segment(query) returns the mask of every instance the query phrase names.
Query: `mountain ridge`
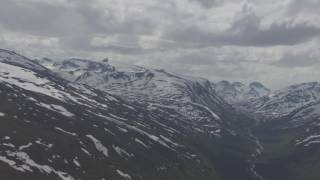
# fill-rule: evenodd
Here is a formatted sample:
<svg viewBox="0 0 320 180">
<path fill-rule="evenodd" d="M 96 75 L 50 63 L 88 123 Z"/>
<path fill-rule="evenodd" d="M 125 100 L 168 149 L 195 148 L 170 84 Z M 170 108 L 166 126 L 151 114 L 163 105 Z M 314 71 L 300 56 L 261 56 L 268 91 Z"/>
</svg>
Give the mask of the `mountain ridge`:
<svg viewBox="0 0 320 180">
<path fill-rule="evenodd" d="M 235 104 L 236 105 L 250 100 L 253 99 L 259 98 L 268 94 L 271 93 L 271 90 L 265 87 L 262 83 L 258 82 L 252 82 L 248 84 L 246 84 L 239 82 L 234 82 L 224 81 L 226 80 L 215 83 L 213 83 L 215 89 L 218 95 L 224 99 L 231 104 Z"/>
<path fill-rule="evenodd" d="M 303 83 L 292 85 L 277 91 L 275 91 L 268 95 L 249 101 L 243 105 L 244 108 L 249 110 L 249 112 L 264 116 L 271 119 L 274 118 L 278 118 L 282 116 L 285 116 L 298 109 L 308 104 L 316 102 L 320 100 L 320 82 L 310 82 L 308 83 Z"/>
</svg>

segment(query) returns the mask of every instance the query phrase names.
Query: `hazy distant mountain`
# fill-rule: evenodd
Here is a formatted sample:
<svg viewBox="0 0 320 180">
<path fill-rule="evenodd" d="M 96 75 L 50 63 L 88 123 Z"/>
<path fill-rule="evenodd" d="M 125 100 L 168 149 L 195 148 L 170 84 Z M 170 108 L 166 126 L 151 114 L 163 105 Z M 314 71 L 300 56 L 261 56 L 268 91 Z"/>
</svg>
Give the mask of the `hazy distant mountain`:
<svg viewBox="0 0 320 180">
<path fill-rule="evenodd" d="M 271 91 L 262 84 L 258 82 L 253 82 L 249 84 L 245 84 L 240 82 L 234 82 L 232 83 L 228 81 L 221 81 L 219 82 L 214 84 L 214 88 L 217 94 L 225 100 L 231 104 L 236 104 L 245 102 L 254 99 L 264 96 L 270 93 Z"/>
<path fill-rule="evenodd" d="M 320 100 L 320 83 L 316 82 L 311 82 L 309 83 L 304 83 L 290 86 L 280 90 L 273 92 L 270 94 L 257 99 L 254 99 L 246 103 L 245 106 L 250 112 L 264 116 L 268 118 L 274 118 L 283 116 L 287 115 L 296 110 L 302 107 Z"/>
</svg>

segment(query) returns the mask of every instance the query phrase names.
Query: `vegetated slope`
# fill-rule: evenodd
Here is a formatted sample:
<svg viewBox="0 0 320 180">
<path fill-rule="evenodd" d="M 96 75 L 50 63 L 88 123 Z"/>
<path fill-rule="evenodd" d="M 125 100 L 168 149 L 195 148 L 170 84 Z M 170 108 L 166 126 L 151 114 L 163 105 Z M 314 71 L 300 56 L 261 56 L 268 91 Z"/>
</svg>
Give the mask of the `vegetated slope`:
<svg viewBox="0 0 320 180">
<path fill-rule="evenodd" d="M 232 108 L 215 95 L 203 94 L 209 91 L 205 85 L 198 83 L 184 84 L 185 91 L 182 90 L 169 95 L 190 95 L 186 97 L 164 96 L 157 97 L 155 93 L 146 98 L 133 97 L 138 100 L 125 101 L 126 96 L 118 97 L 109 93 L 112 89 L 98 90 L 85 84 L 72 83 L 62 79 L 44 67 L 28 59 L 13 52 L 1 50 L 0 55 L 0 139 L 0 172 L 2 178 L 19 180 L 70 179 L 143 179 L 154 180 L 167 179 L 204 180 L 211 179 L 231 180 L 235 179 L 244 180 L 255 179 L 250 169 L 251 155 L 255 153 L 256 145 L 248 132 L 251 122 L 248 118 L 240 114 L 235 113 Z M 183 104 L 190 106 L 195 113 L 188 113 Z M 157 87 L 150 92 L 159 92 Z"/>
</svg>

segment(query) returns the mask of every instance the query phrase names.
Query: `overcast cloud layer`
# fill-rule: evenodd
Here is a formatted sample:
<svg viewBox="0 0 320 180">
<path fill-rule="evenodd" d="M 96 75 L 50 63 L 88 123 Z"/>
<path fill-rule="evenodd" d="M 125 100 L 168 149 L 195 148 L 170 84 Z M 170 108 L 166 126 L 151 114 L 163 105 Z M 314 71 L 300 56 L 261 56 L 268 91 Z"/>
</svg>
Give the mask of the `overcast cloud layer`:
<svg viewBox="0 0 320 180">
<path fill-rule="evenodd" d="M 274 88 L 279 88 L 290 84 L 308 81 L 319 81 L 320 75 L 320 0 L 288 0 L 282 1 L 270 0 L 125 0 L 1 0 L 0 9 L 0 48 L 15 50 L 33 58 L 46 57 L 57 58 L 78 57 L 99 60 L 108 56 L 112 61 L 167 69 L 174 72 L 196 76 L 202 76 L 214 81 L 219 80 L 261 81 Z"/>
</svg>

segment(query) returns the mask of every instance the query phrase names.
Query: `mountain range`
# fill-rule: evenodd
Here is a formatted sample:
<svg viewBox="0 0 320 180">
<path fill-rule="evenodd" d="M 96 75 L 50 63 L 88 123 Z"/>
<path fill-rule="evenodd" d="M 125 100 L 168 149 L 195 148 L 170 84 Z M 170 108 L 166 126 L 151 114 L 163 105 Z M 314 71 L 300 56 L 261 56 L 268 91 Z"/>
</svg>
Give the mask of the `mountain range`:
<svg viewBox="0 0 320 180">
<path fill-rule="evenodd" d="M 118 64 L 114 65 L 107 60 L 99 61 L 76 59 L 56 60 L 47 58 L 33 60 L 8 50 L 0 50 L 0 174 L 4 179 L 27 180 L 61 179 L 66 180 L 80 179 L 97 180 L 109 179 L 114 180 L 128 179 L 139 180 L 178 180 L 281 180 L 285 179 L 300 180 L 319 180 L 320 156 L 319 146 L 320 140 L 320 86 L 318 82 L 312 82 L 293 85 L 277 91 L 271 90 L 259 82 L 248 83 L 223 81 L 212 82 L 204 78 L 199 78 L 168 72 L 166 70 Z"/>
</svg>

